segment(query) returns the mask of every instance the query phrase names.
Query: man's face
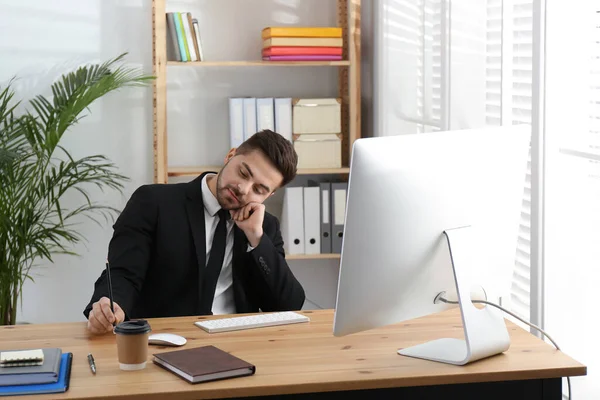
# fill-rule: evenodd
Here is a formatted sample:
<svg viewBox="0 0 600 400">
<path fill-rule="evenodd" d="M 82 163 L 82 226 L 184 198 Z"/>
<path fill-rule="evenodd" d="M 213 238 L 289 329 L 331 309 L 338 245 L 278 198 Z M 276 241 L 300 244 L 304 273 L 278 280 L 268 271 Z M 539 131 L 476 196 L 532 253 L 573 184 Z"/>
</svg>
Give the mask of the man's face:
<svg viewBox="0 0 600 400">
<path fill-rule="evenodd" d="M 228 160 L 218 176 L 217 183 L 217 200 L 223 209 L 237 209 L 242 207 L 249 203 L 263 203 L 275 190 L 283 181 L 283 176 L 260 151 L 253 151 L 247 154 L 234 155 L 232 152 L 228 156 Z"/>
</svg>

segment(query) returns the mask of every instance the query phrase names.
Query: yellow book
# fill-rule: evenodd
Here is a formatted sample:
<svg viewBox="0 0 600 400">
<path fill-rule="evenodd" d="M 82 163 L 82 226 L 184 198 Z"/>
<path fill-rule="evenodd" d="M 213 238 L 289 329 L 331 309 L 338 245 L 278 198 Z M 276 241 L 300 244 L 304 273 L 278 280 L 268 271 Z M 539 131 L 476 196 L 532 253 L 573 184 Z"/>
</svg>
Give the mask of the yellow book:
<svg viewBox="0 0 600 400">
<path fill-rule="evenodd" d="M 290 38 L 286 37 L 277 37 L 275 38 L 270 38 L 263 41 L 263 48 L 276 47 L 274 46 L 289 47 L 343 47 L 343 42 L 342 38 L 308 38 L 300 37 L 302 38 L 294 37 Z"/>
<path fill-rule="evenodd" d="M 342 38 L 342 28 L 336 27 L 267 27 L 262 30 L 262 39 L 268 39 L 274 37 L 315 37 L 338 38 Z"/>
</svg>

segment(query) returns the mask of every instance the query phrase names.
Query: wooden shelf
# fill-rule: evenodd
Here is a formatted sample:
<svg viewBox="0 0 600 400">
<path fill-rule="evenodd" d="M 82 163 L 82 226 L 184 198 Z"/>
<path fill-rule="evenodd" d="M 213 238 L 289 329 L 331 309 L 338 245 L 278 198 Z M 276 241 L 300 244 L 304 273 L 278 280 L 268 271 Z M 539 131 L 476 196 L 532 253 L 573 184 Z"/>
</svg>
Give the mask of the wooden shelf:
<svg viewBox="0 0 600 400">
<path fill-rule="evenodd" d="M 183 66 L 206 67 L 255 67 L 270 66 L 268 67 L 277 66 L 295 66 L 299 67 L 304 66 L 330 66 L 335 67 L 346 66 L 350 66 L 350 61 L 262 61 L 259 60 L 255 61 L 218 61 L 188 62 L 168 61 L 167 66 Z"/>
<path fill-rule="evenodd" d="M 360 40 L 361 0 L 336 0 L 337 8 L 337 25 L 344 33 L 342 61 L 263 61 L 257 53 L 255 60 L 203 61 L 189 62 L 169 61 L 167 57 L 167 41 L 166 0 L 152 0 L 152 52 L 153 74 L 156 78 L 153 82 L 153 143 L 154 155 L 153 159 L 154 173 L 154 183 L 168 183 L 170 177 L 196 176 L 207 170 L 220 170 L 213 167 L 169 167 L 168 157 L 167 108 L 167 72 L 181 66 L 226 68 L 247 67 L 336 67 L 338 93 L 328 96 L 342 98 L 341 111 L 341 132 L 342 136 L 341 149 L 341 165 L 350 165 L 352 145 L 361 135 L 361 91 L 360 76 L 361 54 Z M 349 168 L 321 169 L 299 170 L 298 175 L 349 175 Z M 260 31 L 246 33 L 256 35 L 256 45 L 261 44 Z M 285 97 L 299 97 L 291 89 Z M 241 93 L 242 87 L 235 90 Z M 246 93 L 251 97 L 253 93 Z"/>
<path fill-rule="evenodd" d="M 333 253 L 331 254 L 296 254 L 286 255 L 286 260 L 311 260 L 332 259 L 340 259 L 342 255 Z"/>
<path fill-rule="evenodd" d="M 168 177 L 184 177 L 197 176 L 205 172 L 210 171 L 219 172 L 222 166 L 199 166 L 197 167 L 168 167 Z M 316 175 L 339 174 L 349 174 L 350 170 L 347 166 L 342 168 L 328 168 L 306 169 L 298 169 L 297 175 Z"/>
</svg>

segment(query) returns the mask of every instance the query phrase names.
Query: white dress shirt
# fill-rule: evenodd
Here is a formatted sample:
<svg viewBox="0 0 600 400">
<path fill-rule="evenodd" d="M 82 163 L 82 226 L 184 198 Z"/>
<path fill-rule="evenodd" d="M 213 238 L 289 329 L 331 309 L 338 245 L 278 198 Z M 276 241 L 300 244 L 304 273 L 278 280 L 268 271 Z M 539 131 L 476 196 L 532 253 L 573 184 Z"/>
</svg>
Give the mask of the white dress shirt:
<svg viewBox="0 0 600 400">
<path fill-rule="evenodd" d="M 235 304 L 233 295 L 232 264 L 234 238 L 233 231 L 234 221 L 228 218 L 226 225 L 227 232 L 226 245 L 223 264 L 220 273 L 215 290 L 212 308 L 213 314 L 231 314 L 236 312 Z M 204 205 L 206 249 L 206 264 L 208 264 L 213 239 L 219 220 L 217 213 L 221 208 L 220 204 L 207 185 L 207 176 L 216 174 L 206 174 L 202 180 L 202 194 Z M 249 244 L 246 251 L 251 251 L 253 248 Z"/>
<path fill-rule="evenodd" d="M 232 286 L 232 267 L 233 245 L 234 240 L 233 235 L 233 227 L 234 223 L 230 218 L 226 224 L 227 233 L 226 244 L 223 263 L 217 283 L 212 308 L 213 314 L 224 314 L 235 313 L 235 307 Z M 219 220 L 217 213 L 221 208 L 216 198 L 210 190 L 207 184 L 208 173 L 202 180 L 202 194 L 204 205 L 206 249 L 206 263 L 208 264 L 213 239 Z"/>
</svg>

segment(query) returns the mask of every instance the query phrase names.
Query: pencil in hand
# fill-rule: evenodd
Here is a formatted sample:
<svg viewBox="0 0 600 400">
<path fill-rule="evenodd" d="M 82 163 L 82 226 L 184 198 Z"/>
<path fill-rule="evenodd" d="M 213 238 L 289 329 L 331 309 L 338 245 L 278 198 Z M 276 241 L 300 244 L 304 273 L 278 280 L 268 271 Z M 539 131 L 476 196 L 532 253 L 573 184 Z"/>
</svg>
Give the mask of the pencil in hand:
<svg viewBox="0 0 600 400">
<path fill-rule="evenodd" d="M 110 272 L 109 263 L 107 259 L 106 262 L 106 271 L 108 284 L 108 288 L 111 312 L 115 315 L 113 300 L 112 285 Z M 115 318 L 112 324 L 113 324 L 114 327 L 116 324 L 116 315 Z"/>
</svg>

